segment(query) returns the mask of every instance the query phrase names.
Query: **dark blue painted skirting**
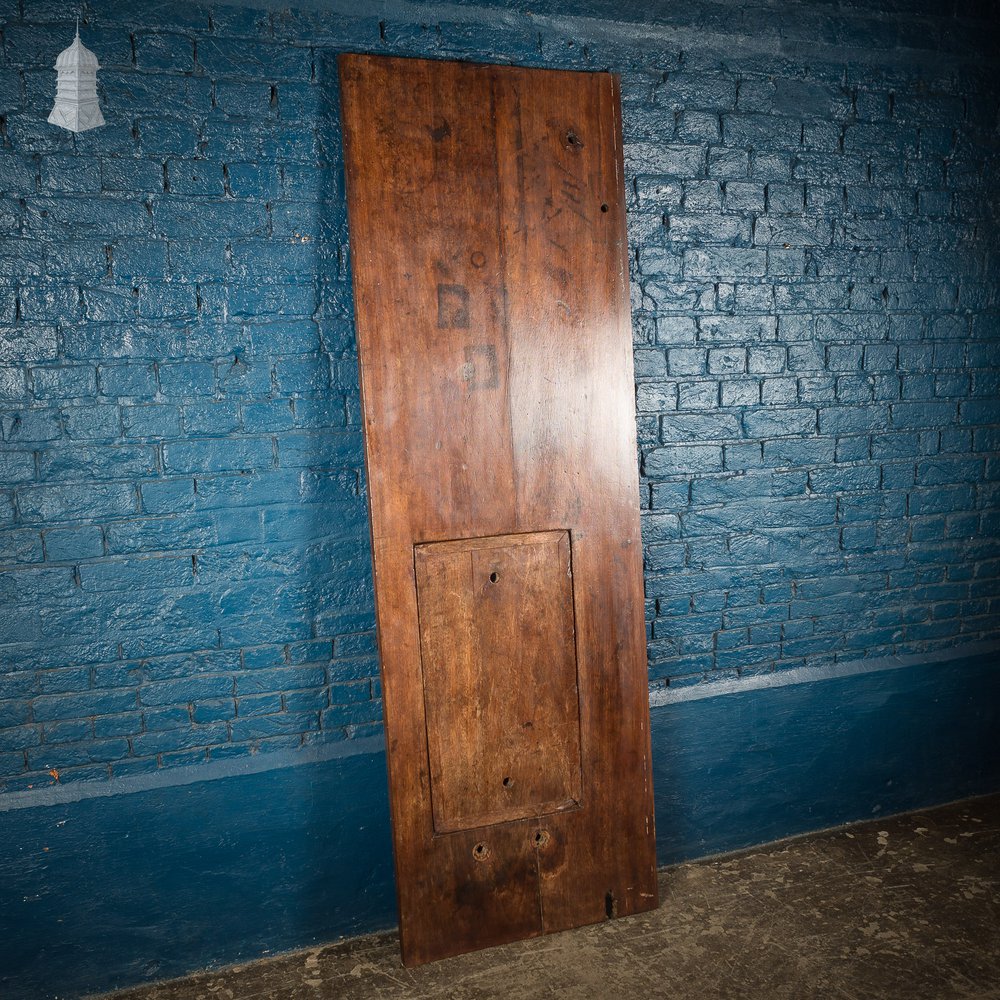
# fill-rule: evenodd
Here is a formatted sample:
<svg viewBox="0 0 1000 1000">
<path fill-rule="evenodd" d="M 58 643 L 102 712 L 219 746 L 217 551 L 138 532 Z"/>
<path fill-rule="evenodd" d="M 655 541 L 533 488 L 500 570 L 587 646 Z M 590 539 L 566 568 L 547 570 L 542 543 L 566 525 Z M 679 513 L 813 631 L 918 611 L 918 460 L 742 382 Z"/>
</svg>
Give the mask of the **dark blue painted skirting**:
<svg viewBox="0 0 1000 1000">
<path fill-rule="evenodd" d="M 241 960 L 388 926 L 395 920 L 384 754 L 364 752 L 287 766 L 288 760 L 259 761 L 253 774 L 207 768 L 168 777 L 173 782 L 43 790 L 33 800 L 12 796 L 0 816 L 0 996 L 13 999 L 70 997 Z M 790 676 L 788 685 L 681 692 L 654 706 L 652 715 L 659 857 L 664 863 L 742 847 L 833 825 L 1000 790 L 1000 759 L 994 749 L 1000 721 L 1000 674 L 995 651 L 971 657 L 815 679 Z"/>
<path fill-rule="evenodd" d="M 1000 727 L 1000 653 L 994 650 L 972 657 L 850 674 L 818 681 L 744 691 L 654 708 L 652 726 L 658 857 L 663 864 L 764 843 L 788 836 L 1000 790 L 1000 759 L 995 746 Z"/>
<path fill-rule="evenodd" d="M 172 977 L 208 965 L 233 962 L 392 925 L 395 914 L 384 753 L 371 753 L 256 773 L 0 814 L 0 995 L 4 999 L 72 997 L 143 981 Z"/>
</svg>

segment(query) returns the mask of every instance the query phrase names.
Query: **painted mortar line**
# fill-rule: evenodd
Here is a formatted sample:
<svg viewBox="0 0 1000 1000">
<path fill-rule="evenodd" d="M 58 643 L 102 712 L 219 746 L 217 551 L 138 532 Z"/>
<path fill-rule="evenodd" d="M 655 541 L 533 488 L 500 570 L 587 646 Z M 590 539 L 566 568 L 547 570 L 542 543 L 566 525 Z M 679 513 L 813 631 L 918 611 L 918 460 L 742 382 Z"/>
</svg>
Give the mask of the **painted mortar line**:
<svg viewBox="0 0 1000 1000">
<path fill-rule="evenodd" d="M 937 663 L 946 664 L 962 659 L 975 658 L 992 653 L 1000 653 L 1000 642 L 984 642 L 964 646 L 934 655 L 922 654 L 851 661 L 812 667 L 801 667 L 764 674 L 714 681 L 707 681 L 680 688 L 661 687 L 650 690 L 650 708 L 757 690 L 779 688 Z"/>
<path fill-rule="evenodd" d="M 380 735 L 351 740 L 308 750 L 294 750 L 258 755 L 254 757 L 211 762 L 201 765 L 162 770 L 149 774 L 115 778 L 105 781 L 81 782 L 64 786 L 48 786 L 35 790 L 18 791 L 0 795 L 0 812 L 28 807 L 58 805 L 94 798 L 135 793 L 232 777 L 257 774 L 301 764 L 309 764 L 369 754 L 380 754 L 385 752 L 384 738 Z"/>
<path fill-rule="evenodd" d="M 245 759 L 222 761 L 122 778 L 13 792 L 0 796 L 0 813 L 14 809 L 65 804 L 92 798 L 129 794 L 269 771 L 367 754 L 385 753 L 384 736 L 378 735 L 303 751 L 291 750 Z M 682 703 L 760 690 L 794 686 L 915 666 L 937 664 L 943 665 L 1000 652 L 1000 642 L 985 642 L 965 646 L 933 656 L 919 654 L 802 668 L 722 681 L 704 682 L 679 689 L 653 688 L 650 693 L 650 708 L 654 709 Z"/>
</svg>

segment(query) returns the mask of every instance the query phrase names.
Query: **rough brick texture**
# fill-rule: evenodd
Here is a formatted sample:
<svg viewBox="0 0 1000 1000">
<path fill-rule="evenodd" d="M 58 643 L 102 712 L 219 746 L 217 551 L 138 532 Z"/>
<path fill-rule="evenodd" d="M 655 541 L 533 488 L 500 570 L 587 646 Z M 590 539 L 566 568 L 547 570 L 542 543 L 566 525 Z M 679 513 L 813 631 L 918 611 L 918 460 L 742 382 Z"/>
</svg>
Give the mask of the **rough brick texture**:
<svg viewBox="0 0 1000 1000">
<path fill-rule="evenodd" d="M 335 70 L 336 52 L 354 50 L 618 71 L 622 78 L 651 680 L 674 684 L 893 654 L 924 654 L 996 636 L 1000 622 L 998 189 L 998 96 L 990 4 L 905 2 L 878 9 L 851 2 L 661 5 L 592 3 L 529 6 L 439 8 L 331 3 L 332 13 L 116 2 L 85 6 L 81 34 L 98 55 L 106 127 L 75 137 L 48 124 L 56 53 L 71 40 L 75 8 L 42 0 L 0 0 L 0 638 L 0 787 L 7 790 L 136 773 L 377 732 L 380 714 Z"/>
</svg>

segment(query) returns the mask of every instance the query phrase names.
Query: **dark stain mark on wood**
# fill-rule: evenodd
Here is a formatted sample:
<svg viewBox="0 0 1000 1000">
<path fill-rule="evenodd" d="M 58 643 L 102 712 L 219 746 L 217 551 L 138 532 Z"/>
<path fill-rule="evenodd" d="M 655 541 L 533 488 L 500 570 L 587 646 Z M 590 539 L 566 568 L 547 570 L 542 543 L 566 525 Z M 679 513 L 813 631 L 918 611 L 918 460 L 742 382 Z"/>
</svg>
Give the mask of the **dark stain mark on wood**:
<svg viewBox="0 0 1000 1000">
<path fill-rule="evenodd" d="M 437 286 L 437 327 L 443 329 L 469 328 L 469 293 L 466 286 L 459 284 L 439 284 Z"/>
<path fill-rule="evenodd" d="M 482 389 L 495 389 L 499 387 L 499 371 L 496 350 L 493 345 L 473 345 L 465 347 L 464 352 L 463 378 L 468 384 L 470 391 Z"/>
<path fill-rule="evenodd" d="M 440 142 L 451 135 L 451 128 L 447 119 L 443 119 L 440 124 L 433 127 L 429 127 L 428 131 L 431 138 L 435 143 Z"/>
</svg>

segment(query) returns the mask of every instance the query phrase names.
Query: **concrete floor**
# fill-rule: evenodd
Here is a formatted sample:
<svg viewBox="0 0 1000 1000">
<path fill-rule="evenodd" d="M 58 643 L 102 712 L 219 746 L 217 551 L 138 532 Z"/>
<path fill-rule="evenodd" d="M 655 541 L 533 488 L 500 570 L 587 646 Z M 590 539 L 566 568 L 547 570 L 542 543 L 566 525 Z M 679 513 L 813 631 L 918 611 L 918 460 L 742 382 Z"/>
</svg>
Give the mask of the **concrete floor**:
<svg viewBox="0 0 1000 1000">
<path fill-rule="evenodd" d="M 681 865 L 661 872 L 662 905 L 658 911 L 407 970 L 400 966 L 396 934 L 384 933 L 116 994 L 114 1000 L 423 1000 L 437 997 L 452 1000 L 624 1000 L 665 997 L 679 1000 L 814 998 L 829 1000 L 1000 998 L 1000 795 L 777 843 L 749 852 Z"/>
</svg>

